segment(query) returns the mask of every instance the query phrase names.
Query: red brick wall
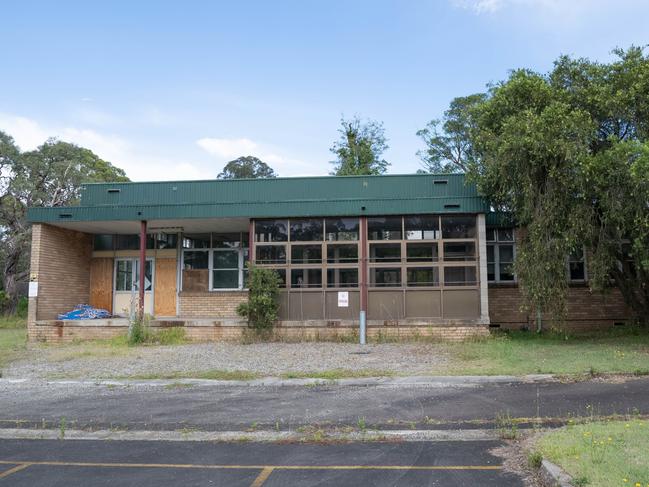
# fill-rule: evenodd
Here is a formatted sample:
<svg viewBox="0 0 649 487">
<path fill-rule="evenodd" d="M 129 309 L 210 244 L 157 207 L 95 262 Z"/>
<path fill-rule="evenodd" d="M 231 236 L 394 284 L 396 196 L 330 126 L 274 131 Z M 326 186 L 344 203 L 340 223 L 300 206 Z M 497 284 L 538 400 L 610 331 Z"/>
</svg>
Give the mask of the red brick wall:
<svg viewBox="0 0 649 487">
<path fill-rule="evenodd" d="M 567 317 L 565 325 L 569 330 L 581 331 L 611 327 L 616 322 L 623 322 L 629 319 L 630 315 L 618 290 L 612 290 L 608 293 L 591 292 L 587 286 L 573 286 L 569 288 L 567 303 Z M 489 300 L 490 320 L 492 324 L 498 324 L 503 328 L 518 329 L 522 326 L 535 326 L 535 311 L 520 310 L 523 303 L 523 298 L 518 286 L 489 285 Z M 544 321 L 549 318 L 544 316 Z"/>
<path fill-rule="evenodd" d="M 75 305 L 89 302 L 89 278 L 92 249 L 92 240 L 91 235 L 42 224 L 35 224 L 32 228 L 32 244 L 30 280 L 38 282 L 38 297 L 29 299 L 29 310 L 28 321 L 30 325 L 35 320 L 46 320 L 55 319 L 58 314 L 71 310 Z"/>
</svg>

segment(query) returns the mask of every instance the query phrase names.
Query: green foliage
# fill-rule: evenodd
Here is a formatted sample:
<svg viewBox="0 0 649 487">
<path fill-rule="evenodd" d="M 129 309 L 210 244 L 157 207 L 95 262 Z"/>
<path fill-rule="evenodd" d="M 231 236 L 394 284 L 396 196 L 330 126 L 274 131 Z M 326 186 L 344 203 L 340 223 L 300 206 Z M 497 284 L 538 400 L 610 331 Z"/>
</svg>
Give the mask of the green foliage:
<svg viewBox="0 0 649 487">
<path fill-rule="evenodd" d="M 188 343 L 184 328 L 180 327 L 171 327 L 169 328 L 162 328 L 155 332 L 151 331 L 148 335 L 146 343 L 161 345 L 178 345 Z"/>
<path fill-rule="evenodd" d="M 618 287 L 639 322 L 649 323 L 649 78 L 649 59 L 640 48 L 632 47 L 626 51 L 616 50 L 617 59 L 607 64 L 564 56 L 559 59 L 550 73 L 541 74 L 525 70 L 514 71 L 507 80 L 492 86 L 486 96 L 468 105 L 463 98 L 455 100 L 447 114 L 462 114 L 463 121 L 454 132 L 462 142 L 469 173 L 496 209 L 509 214 L 524 231 L 520 232 L 515 268 L 528 305 L 560 324 L 565 314 L 565 298 L 568 286 L 566 259 L 568 255 L 586 250 L 590 286 L 594 289 L 603 290 L 612 286 Z M 432 154 L 433 162 L 441 159 L 439 152 Z M 444 144 L 433 138 L 436 147 Z"/>
<path fill-rule="evenodd" d="M 280 278 L 277 272 L 271 269 L 250 266 L 247 285 L 249 289 L 248 301 L 239 305 L 236 312 L 242 317 L 247 318 L 249 326 L 258 331 L 266 331 L 270 330 L 278 319 L 278 313 L 279 305 L 278 301 Z"/>
<path fill-rule="evenodd" d="M 340 176 L 351 175 L 373 175 L 385 173 L 389 163 L 380 157 L 388 148 L 382 123 L 369 120 L 364 122 L 356 115 L 350 121 L 341 117 L 340 139 L 334 143 L 330 150 L 337 158 L 334 162 L 335 168 L 333 174 Z"/>
<path fill-rule="evenodd" d="M 272 168 L 258 158 L 253 156 L 242 156 L 227 163 L 223 170 L 217 177 L 217 179 L 239 179 L 274 178 L 278 176 Z"/>
<path fill-rule="evenodd" d="M 51 139 L 33 151 L 21 152 L 11 136 L 0 131 L 0 172 L 3 176 L 0 188 L 0 259 L 3 272 L 2 288 L 9 298 L 8 312 L 14 312 L 17 300 L 17 282 L 26 279 L 28 272 L 29 260 L 30 229 L 25 219 L 27 206 L 59 206 L 78 203 L 82 183 L 87 182 L 116 181 L 128 181 L 124 171 L 101 159 L 89 150 L 72 144 Z"/>
<path fill-rule="evenodd" d="M 470 133 L 473 127 L 471 112 L 472 108 L 485 100 L 486 94 L 480 93 L 464 97 L 459 97 L 452 100 L 449 109 L 445 111 L 442 120 L 431 120 L 424 129 L 419 130 L 416 134 L 423 140 L 427 147 L 425 151 L 418 151 L 418 155 L 422 161 L 426 173 L 449 173 L 466 172 L 475 159 L 470 140 Z"/>
<path fill-rule="evenodd" d="M 16 315 L 20 318 L 25 318 L 27 317 L 28 309 L 28 298 L 24 296 L 22 296 L 18 301 L 16 308 Z"/>
<path fill-rule="evenodd" d="M 150 338 L 151 333 L 149 325 L 149 320 L 147 316 L 142 317 L 136 316 L 130 324 L 128 332 L 128 341 L 129 345 L 138 345 L 147 342 Z"/>
</svg>

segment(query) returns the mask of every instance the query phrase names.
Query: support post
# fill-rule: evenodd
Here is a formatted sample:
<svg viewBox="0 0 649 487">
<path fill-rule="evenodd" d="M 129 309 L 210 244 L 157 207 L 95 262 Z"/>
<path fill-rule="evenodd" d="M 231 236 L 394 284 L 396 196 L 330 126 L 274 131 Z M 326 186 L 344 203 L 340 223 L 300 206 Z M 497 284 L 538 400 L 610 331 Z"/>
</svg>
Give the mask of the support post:
<svg viewBox="0 0 649 487">
<path fill-rule="evenodd" d="M 144 316 L 145 279 L 146 258 L 147 228 L 147 222 L 144 220 L 141 221 L 140 236 L 140 245 L 139 268 L 139 292 L 138 315 L 141 321 Z"/>
<path fill-rule="evenodd" d="M 366 344 L 366 325 L 368 301 L 368 284 L 367 247 L 367 218 L 363 216 L 364 217 L 360 217 L 360 264 L 360 274 L 359 278 L 360 290 L 360 319 L 359 340 L 361 345 Z"/>
</svg>

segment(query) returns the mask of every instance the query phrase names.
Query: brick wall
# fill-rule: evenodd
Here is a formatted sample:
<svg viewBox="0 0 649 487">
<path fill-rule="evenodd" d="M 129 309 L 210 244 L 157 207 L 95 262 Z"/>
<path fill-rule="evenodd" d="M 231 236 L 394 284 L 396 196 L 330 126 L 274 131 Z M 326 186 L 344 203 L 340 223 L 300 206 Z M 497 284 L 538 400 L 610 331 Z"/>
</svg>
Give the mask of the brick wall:
<svg viewBox="0 0 649 487">
<path fill-rule="evenodd" d="M 617 322 L 624 322 L 629 319 L 630 314 L 624 303 L 621 293 L 615 289 L 608 293 L 591 292 L 587 286 L 571 286 L 569 290 L 567 300 L 567 311 L 566 328 L 573 331 L 583 331 L 606 328 Z M 489 299 L 490 319 L 492 324 L 499 324 L 502 328 L 513 329 L 518 329 L 522 326 L 535 326 L 535 314 L 533 310 L 527 311 L 521 309 L 523 298 L 518 286 L 489 285 Z M 544 321 L 548 318 L 544 316 Z"/>
<path fill-rule="evenodd" d="M 184 317 L 198 318 L 202 317 L 217 318 L 237 318 L 236 309 L 241 302 L 247 301 L 248 292 L 181 292 L 179 295 L 179 316 Z"/>
<path fill-rule="evenodd" d="M 55 319 L 58 314 L 71 310 L 75 305 L 89 302 L 89 278 L 92 249 L 92 240 L 91 235 L 42 224 L 35 224 L 32 228 L 32 243 L 30 281 L 38 281 L 38 297 L 29 299 L 28 330 L 31 339 L 33 331 L 33 324 L 35 320 L 46 320 Z"/>
</svg>

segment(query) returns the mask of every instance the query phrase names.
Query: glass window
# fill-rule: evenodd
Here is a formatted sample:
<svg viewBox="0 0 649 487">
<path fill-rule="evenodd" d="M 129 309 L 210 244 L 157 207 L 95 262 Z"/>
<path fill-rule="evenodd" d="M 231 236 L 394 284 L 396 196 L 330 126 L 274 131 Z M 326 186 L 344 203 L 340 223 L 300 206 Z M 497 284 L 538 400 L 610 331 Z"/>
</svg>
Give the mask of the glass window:
<svg viewBox="0 0 649 487">
<path fill-rule="evenodd" d="M 202 248 L 206 249 L 210 248 L 210 234 L 183 234 L 183 248 L 192 249 L 197 249 Z"/>
<path fill-rule="evenodd" d="M 291 245 L 291 263 L 322 263 L 322 245 Z"/>
<path fill-rule="evenodd" d="M 406 248 L 407 250 L 407 262 L 434 262 L 438 261 L 438 243 L 408 243 Z"/>
<path fill-rule="evenodd" d="M 133 268 L 134 260 L 116 260 L 116 267 L 115 290 L 118 291 L 131 291 L 133 282 Z"/>
<path fill-rule="evenodd" d="M 241 233 L 228 233 L 224 234 L 212 234 L 212 242 L 213 248 L 239 248 L 242 246 Z"/>
<path fill-rule="evenodd" d="M 290 241 L 322 241 L 323 237 L 323 219 L 302 219 L 298 220 L 290 219 Z"/>
<path fill-rule="evenodd" d="M 375 287 L 401 287 L 401 268 L 370 268 L 370 286 Z"/>
<path fill-rule="evenodd" d="M 286 269 L 273 269 L 277 274 L 278 275 L 280 280 L 280 284 L 279 287 L 282 288 L 286 288 L 287 279 L 286 274 Z"/>
<path fill-rule="evenodd" d="M 400 240 L 402 231 L 402 221 L 401 217 L 372 217 L 367 219 L 368 225 L 368 240 Z"/>
<path fill-rule="evenodd" d="M 496 281 L 495 268 L 495 245 L 487 245 L 487 273 L 488 281 Z"/>
<path fill-rule="evenodd" d="M 569 270 L 569 277 L 571 281 L 585 281 L 585 266 L 584 255 L 582 251 L 577 251 L 569 256 L 568 262 Z"/>
<path fill-rule="evenodd" d="M 424 239 L 429 240 L 440 238 L 439 225 L 439 218 L 436 216 L 412 216 L 404 218 L 405 234 L 407 240 L 420 240 Z"/>
<path fill-rule="evenodd" d="M 514 279 L 513 269 L 514 257 L 514 249 L 513 245 L 509 244 L 505 245 L 501 244 L 498 246 L 499 262 L 499 281 L 513 281 Z"/>
<path fill-rule="evenodd" d="M 322 287 L 322 269 L 291 269 L 291 288 L 317 288 Z"/>
<path fill-rule="evenodd" d="M 444 286 L 463 286 L 474 285 L 477 283 L 476 276 L 476 269 L 474 265 L 470 267 L 444 267 Z"/>
<path fill-rule="evenodd" d="M 284 245 L 257 245 L 256 248 L 256 262 L 259 264 L 286 264 L 286 249 Z"/>
<path fill-rule="evenodd" d="M 325 221 L 326 241 L 336 241 L 340 240 L 349 241 L 356 241 L 359 237 L 359 218 L 327 218 Z"/>
<path fill-rule="evenodd" d="M 208 269 L 209 256 L 207 251 L 183 251 L 183 266 L 185 270 L 204 269 Z"/>
<path fill-rule="evenodd" d="M 370 262 L 401 262 L 401 245 L 399 242 L 394 244 L 370 244 Z"/>
<path fill-rule="evenodd" d="M 442 234 L 442 238 L 448 239 L 461 238 L 475 238 L 476 232 L 476 220 L 475 216 L 441 216 Z"/>
<path fill-rule="evenodd" d="M 407 268 L 407 286 L 411 287 L 426 286 L 439 286 L 439 269 L 436 267 L 422 267 L 418 268 Z"/>
<path fill-rule="evenodd" d="M 444 242 L 444 261 L 468 261 L 475 260 L 476 257 L 475 252 L 475 242 Z"/>
<path fill-rule="evenodd" d="M 238 269 L 239 265 L 239 250 L 215 250 L 213 253 L 213 269 Z"/>
<path fill-rule="evenodd" d="M 212 289 L 235 289 L 239 288 L 239 270 L 237 269 L 224 270 L 220 269 L 214 269 L 213 274 Z"/>
<path fill-rule="evenodd" d="M 354 268 L 331 268 L 327 270 L 327 287 L 358 287 L 358 269 Z"/>
<path fill-rule="evenodd" d="M 115 235 L 115 250 L 139 250 L 139 235 Z"/>
<path fill-rule="evenodd" d="M 255 222 L 255 238 L 257 242 L 284 242 L 288 240 L 288 220 L 260 220 Z"/>
<path fill-rule="evenodd" d="M 113 235 L 94 235 L 94 250 L 98 251 L 109 250 L 113 250 Z"/>
<path fill-rule="evenodd" d="M 514 236 L 513 229 L 511 228 L 500 228 L 502 229 L 498 229 L 498 241 L 503 242 L 513 242 L 514 240 Z"/>
<path fill-rule="evenodd" d="M 176 249 L 178 240 L 178 235 L 173 233 L 168 234 L 166 233 L 159 233 L 155 234 L 156 244 L 156 248 L 161 249 Z"/>
<path fill-rule="evenodd" d="M 335 264 L 340 263 L 347 263 L 358 262 L 358 244 L 327 244 L 327 262 Z"/>
<path fill-rule="evenodd" d="M 150 260 L 145 260 L 145 291 L 151 291 L 153 282 L 152 275 L 152 265 L 154 263 Z M 135 275 L 133 287 L 137 290 L 139 290 L 139 260 L 135 260 L 131 262 L 133 262 L 135 267 Z"/>
<path fill-rule="evenodd" d="M 496 230 L 493 228 L 487 228 L 486 231 L 486 241 L 495 241 L 496 239 Z"/>
</svg>

